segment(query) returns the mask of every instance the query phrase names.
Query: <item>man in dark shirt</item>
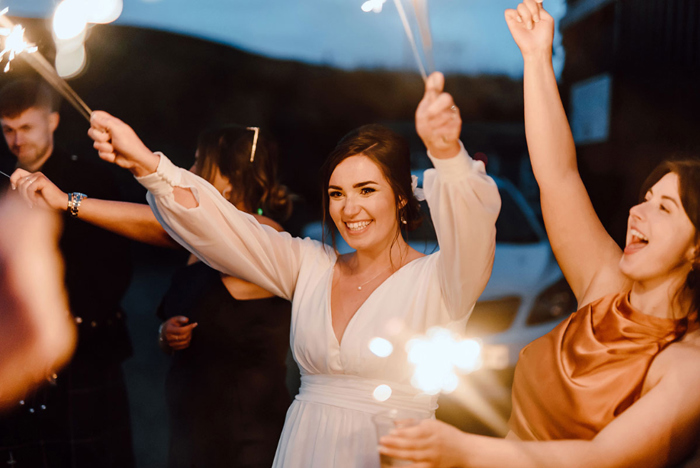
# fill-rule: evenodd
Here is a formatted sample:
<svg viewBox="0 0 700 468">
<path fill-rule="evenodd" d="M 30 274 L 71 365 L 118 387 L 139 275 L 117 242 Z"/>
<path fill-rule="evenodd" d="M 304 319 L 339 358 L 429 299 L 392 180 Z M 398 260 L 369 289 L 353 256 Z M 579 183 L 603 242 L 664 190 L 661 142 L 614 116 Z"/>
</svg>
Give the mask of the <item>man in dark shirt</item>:
<svg viewBox="0 0 700 468">
<path fill-rule="evenodd" d="M 60 247 L 65 263 L 65 282 L 71 311 L 78 329 L 78 343 L 72 362 L 57 375 L 48 370 L 46 383 L 37 391 L 30 394 L 8 413 L 0 415 L 0 466 L 5 462 L 23 467 L 111 467 L 128 468 L 134 465 L 127 395 L 121 365 L 131 353 L 131 346 L 120 301 L 128 286 L 131 274 L 129 247 L 127 240 L 66 215 Z M 65 192 L 78 192 L 101 199 L 119 199 L 119 192 L 111 174 L 96 157 L 94 162 L 85 160 L 55 147 L 53 135 L 59 123 L 58 100 L 50 88 L 43 82 L 23 80 L 6 85 L 0 92 L 0 122 L 9 150 L 17 159 L 16 167 L 32 172 L 40 171 Z"/>
</svg>

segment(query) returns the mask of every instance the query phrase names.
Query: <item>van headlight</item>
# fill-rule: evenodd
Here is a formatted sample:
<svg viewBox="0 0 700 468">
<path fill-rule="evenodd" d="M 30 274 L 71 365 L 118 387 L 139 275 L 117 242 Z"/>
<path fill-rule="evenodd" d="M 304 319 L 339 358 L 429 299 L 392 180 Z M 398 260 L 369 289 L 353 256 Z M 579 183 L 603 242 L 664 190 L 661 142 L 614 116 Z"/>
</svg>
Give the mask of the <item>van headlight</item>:
<svg viewBox="0 0 700 468">
<path fill-rule="evenodd" d="M 564 277 L 550 286 L 538 295 L 527 319 L 527 325 L 536 325 L 562 319 L 577 310 L 577 300 Z"/>
</svg>

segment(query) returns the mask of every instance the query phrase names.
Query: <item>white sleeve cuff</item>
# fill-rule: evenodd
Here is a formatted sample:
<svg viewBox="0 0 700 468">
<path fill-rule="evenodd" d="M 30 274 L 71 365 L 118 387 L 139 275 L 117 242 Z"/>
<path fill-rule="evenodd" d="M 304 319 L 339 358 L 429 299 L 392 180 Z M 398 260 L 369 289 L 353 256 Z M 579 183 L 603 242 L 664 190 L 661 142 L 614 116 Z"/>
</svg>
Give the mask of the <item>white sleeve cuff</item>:
<svg viewBox="0 0 700 468">
<path fill-rule="evenodd" d="M 485 172 L 485 168 L 482 161 L 474 161 L 468 154 L 460 140 L 460 152 L 452 158 L 444 159 L 434 158 L 429 151 L 427 153 L 441 179 L 446 180 L 462 179 L 467 174 L 476 169 Z"/>
<path fill-rule="evenodd" d="M 137 181 L 155 196 L 164 196 L 172 193 L 173 188 L 180 185 L 182 177 L 181 173 L 182 169 L 173 164 L 165 155 L 159 152 L 155 152 L 160 158 L 158 166 L 155 172 L 142 177 L 135 177 Z"/>
</svg>

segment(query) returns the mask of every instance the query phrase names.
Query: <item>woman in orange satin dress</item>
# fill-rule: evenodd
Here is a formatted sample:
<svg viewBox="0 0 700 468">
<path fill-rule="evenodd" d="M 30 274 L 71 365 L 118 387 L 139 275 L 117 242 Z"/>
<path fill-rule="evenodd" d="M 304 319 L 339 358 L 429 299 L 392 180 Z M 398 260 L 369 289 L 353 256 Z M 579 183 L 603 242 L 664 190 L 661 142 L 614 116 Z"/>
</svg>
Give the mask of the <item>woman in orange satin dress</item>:
<svg viewBox="0 0 700 468">
<path fill-rule="evenodd" d="M 528 345 L 521 353 L 513 386 L 513 411 L 506 440 L 467 434 L 439 421 L 429 420 L 411 428 L 399 429 L 381 440 L 380 453 L 416 462 L 411 467 L 659 467 L 680 464 L 694 452 L 700 440 L 700 340 L 698 317 L 700 294 L 700 160 L 691 160 L 662 163 L 649 177 L 642 190 L 643 200 L 630 210 L 624 251 L 612 240 L 597 217 L 578 172 L 574 143 L 558 91 L 551 58 L 554 22 L 538 0 L 527 0 L 505 14 L 508 26 L 523 55 L 526 135 L 533 169 L 540 188 L 542 209 L 549 238 L 558 262 L 578 300 L 579 310 L 550 333 Z"/>
</svg>

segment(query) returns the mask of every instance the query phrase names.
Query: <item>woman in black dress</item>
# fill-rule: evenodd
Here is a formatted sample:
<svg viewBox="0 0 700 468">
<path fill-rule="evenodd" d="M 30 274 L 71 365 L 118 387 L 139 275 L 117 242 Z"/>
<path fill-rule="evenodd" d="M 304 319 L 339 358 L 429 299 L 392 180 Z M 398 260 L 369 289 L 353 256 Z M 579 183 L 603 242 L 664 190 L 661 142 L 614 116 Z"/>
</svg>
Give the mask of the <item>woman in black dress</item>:
<svg viewBox="0 0 700 468">
<path fill-rule="evenodd" d="M 170 415 L 171 437 L 168 466 L 172 468 L 211 467 L 271 467 L 290 398 L 285 383 L 285 362 L 289 341 L 290 303 L 254 285 L 232 277 L 227 277 L 198 261 L 177 273 L 158 310 L 158 315 L 163 321 L 160 336 L 161 347 L 173 353 L 172 364 L 166 383 L 166 394 Z M 254 158 L 260 165 L 250 163 L 253 132 L 234 128 L 226 128 L 203 133 L 200 138 L 194 171 L 204 176 L 232 203 L 247 213 L 257 212 L 255 217 L 269 225 L 277 225 L 258 213 L 269 213 L 279 218 L 287 217 L 290 206 L 288 193 L 276 182 L 275 171 L 267 147 L 258 140 Z"/>
</svg>

